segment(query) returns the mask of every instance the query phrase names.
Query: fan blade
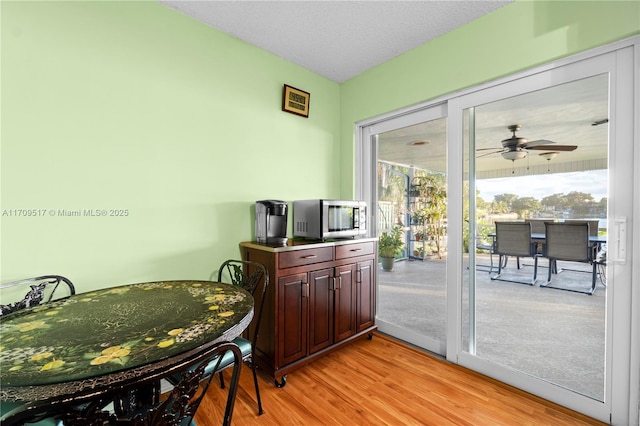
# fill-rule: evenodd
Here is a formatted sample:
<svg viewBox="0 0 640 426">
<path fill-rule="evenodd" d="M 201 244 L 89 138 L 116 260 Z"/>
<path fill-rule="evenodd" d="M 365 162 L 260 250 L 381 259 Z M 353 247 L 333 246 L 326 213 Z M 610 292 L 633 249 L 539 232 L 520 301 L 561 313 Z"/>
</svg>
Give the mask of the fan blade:
<svg viewBox="0 0 640 426">
<path fill-rule="evenodd" d="M 573 145 L 555 145 L 555 143 L 552 147 L 541 145 L 543 146 L 535 146 L 531 147 L 527 146 L 526 149 L 529 150 L 543 150 L 564 151 L 573 151 L 577 149 L 577 146 Z"/>
<path fill-rule="evenodd" d="M 534 140 L 536 141 L 532 141 L 528 142 L 521 147 L 526 148 L 528 148 L 543 145 L 555 144 L 555 142 L 548 140 Z"/>
<path fill-rule="evenodd" d="M 496 154 L 504 152 L 504 150 L 495 150 L 495 148 L 493 152 L 492 152 L 481 154 L 482 155 L 477 155 L 476 158 L 479 158 L 487 156 L 494 154 Z"/>
<path fill-rule="evenodd" d="M 493 147 L 491 148 L 480 148 L 476 149 L 477 152 L 480 151 L 492 150 L 498 152 L 502 151 L 502 149 L 497 148 Z"/>
</svg>

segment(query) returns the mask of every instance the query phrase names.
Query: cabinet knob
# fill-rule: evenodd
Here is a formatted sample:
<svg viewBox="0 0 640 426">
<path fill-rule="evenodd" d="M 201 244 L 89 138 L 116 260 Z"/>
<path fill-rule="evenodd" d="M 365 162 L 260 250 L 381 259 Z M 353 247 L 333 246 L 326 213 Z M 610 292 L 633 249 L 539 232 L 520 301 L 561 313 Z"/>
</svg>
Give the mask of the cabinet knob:
<svg viewBox="0 0 640 426">
<path fill-rule="evenodd" d="M 308 256 L 304 256 L 301 258 L 306 259 L 312 259 L 317 257 L 317 255 L 306 255 Z"/>
</svg>

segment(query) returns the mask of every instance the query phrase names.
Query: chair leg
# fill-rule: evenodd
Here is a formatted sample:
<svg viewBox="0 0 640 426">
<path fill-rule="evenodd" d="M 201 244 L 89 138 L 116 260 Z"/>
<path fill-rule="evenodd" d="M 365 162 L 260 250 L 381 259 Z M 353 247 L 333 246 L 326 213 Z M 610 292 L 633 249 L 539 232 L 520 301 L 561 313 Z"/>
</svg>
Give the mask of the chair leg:
<svg viewBox="0 0 640 426">
<path fill-rule="evenodd" d="M 224 380 L 223 373 L 221 370 L 219 373 L 220 386 L 222 390 L 223 389 L 225 388 L 225 384 Z"/>
<path fill-rule="evenodd" d="M 498 262 L 498 271 L 496 275 L 494 276 L 490 276 L 490 279 L 493 280 L 497 279 L 501 274 L 501 273 L 503 266 L 503 255 L 499 255 Z M 491 270 L 490 273 L 491 275 Z"/>
<path fill-rule="evenodd" d="M 551 258 L 548 258 L 548 274 L 546 283 L 540 284 L 540 287 L 546 287 L 550 285 L 552 280 L 552 274 L 556 273 L 555 270 L 557 269 L 557 265 L 555 260 Z"/>
<path fill-rule="evenodd" d="M 258 406 L 258 415 L 262 415 L 264 412 L 262 406 L 260 393 L 259 386 L 256 369 L 256 365 L 252 358 L 251 363 L 251 365 L 253 374 L 254 386 L 255 386 L 257 402 Z"/>
<path fill-rule="evenodd" d="M 235 347 L 231 348 L 234 358 L 235 365 L 232 368 L 232 374 L 229 391 L 227 396 L 227 400 L 223 422 L 223 426 L 231 426 L 231 422 L 239 381 L 242 364 L 242 355 L 238 347 L 234 345 Z"/>
</svg>

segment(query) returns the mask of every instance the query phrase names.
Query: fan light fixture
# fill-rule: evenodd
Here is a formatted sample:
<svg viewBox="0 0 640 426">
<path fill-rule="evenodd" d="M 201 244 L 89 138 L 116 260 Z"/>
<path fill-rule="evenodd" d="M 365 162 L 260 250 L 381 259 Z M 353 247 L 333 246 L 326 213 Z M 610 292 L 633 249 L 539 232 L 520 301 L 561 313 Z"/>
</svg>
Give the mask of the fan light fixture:
<svg viewBox="0 0 640 426">
<path fill-rule="evenodd" d="M 554 158 L 560 153 L 556 151 L 551 151 L 553 152 L 545 152 L 538 155 L 549 161 Z"/>
<path fill-rule="evenodd" d="M 527 155 L 527 151 L 518 149 L 518 150 L 509 151 L 503 152 L 501 154 L 503 158 L 513 161 L 522 159 L 526 157 Z"/>
</svg>

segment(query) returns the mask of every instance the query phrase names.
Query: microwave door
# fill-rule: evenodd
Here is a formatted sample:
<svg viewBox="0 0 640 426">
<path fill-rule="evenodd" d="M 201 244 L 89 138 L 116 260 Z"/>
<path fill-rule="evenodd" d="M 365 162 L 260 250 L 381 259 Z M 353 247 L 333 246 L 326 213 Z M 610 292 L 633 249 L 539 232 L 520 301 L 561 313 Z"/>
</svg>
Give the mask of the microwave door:
<svg viewBox="0 0 640 426">
<path fill-rule="evenodd" d="M 347 231 L 352 229 L 352 221 L 353 209 L 343 206 L 329 206 L 328 229 L 329 232 L 336 232 Z"/>
</svg>

